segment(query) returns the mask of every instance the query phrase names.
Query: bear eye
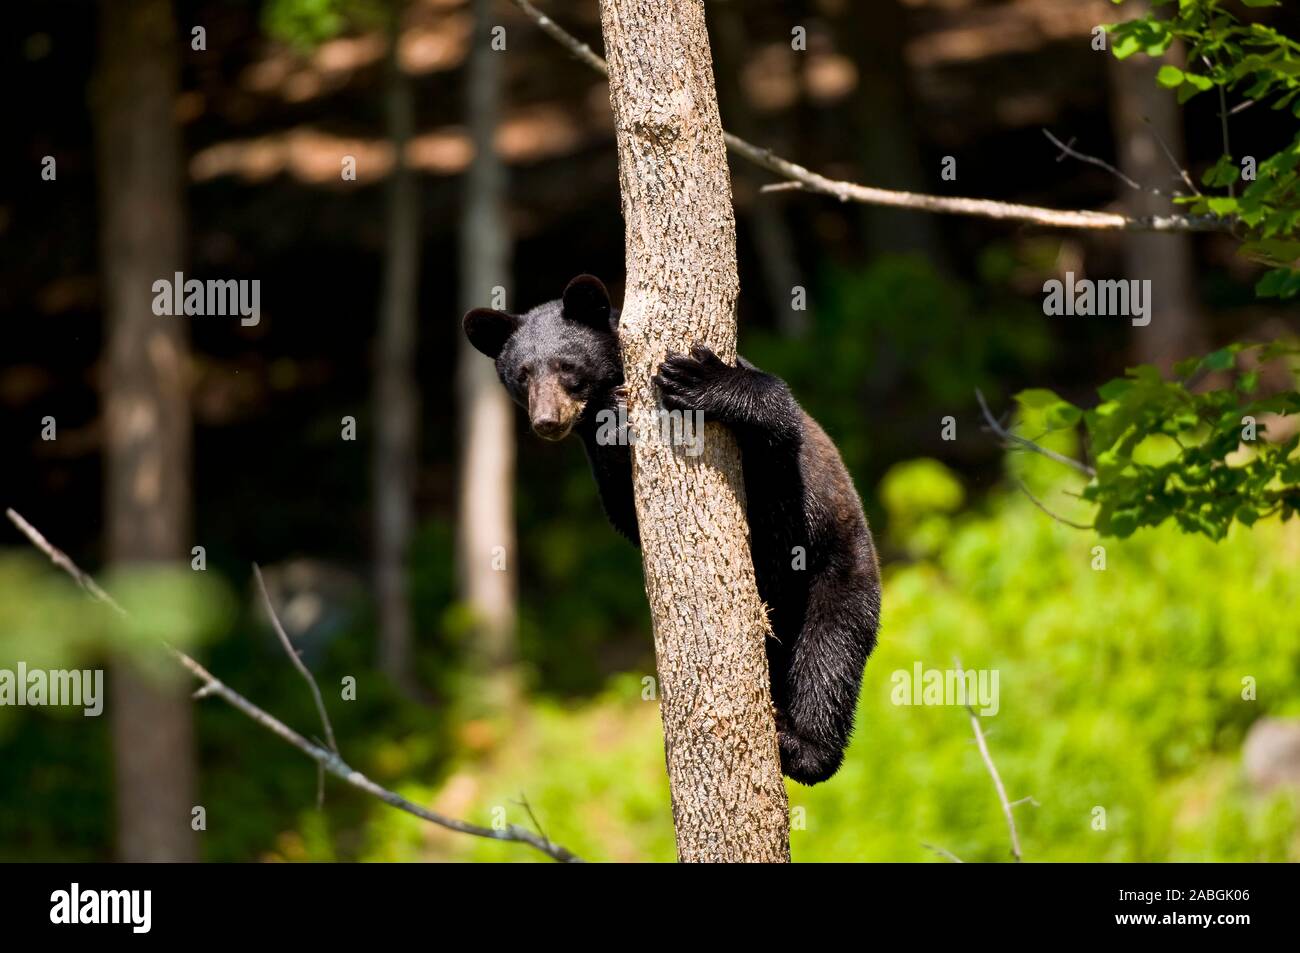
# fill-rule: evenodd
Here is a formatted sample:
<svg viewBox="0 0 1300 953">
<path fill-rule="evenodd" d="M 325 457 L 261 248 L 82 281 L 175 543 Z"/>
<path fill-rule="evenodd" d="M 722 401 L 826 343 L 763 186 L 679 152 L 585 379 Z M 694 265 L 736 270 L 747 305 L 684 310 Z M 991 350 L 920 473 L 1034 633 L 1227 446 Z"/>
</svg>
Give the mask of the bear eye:
<svg viewBox="0 0 1300 953">
<path fill-rule="evenodd" d="M 558 362 L 557 367 L 558 371 L 563 374 L 573 374 L 576 370 L 576 365 L 572 362 L 568 360 L 562 360 Z"/>
<path fill-rule="evenodd" d="M 516 379 L 518 384 L 522 385 L 526 383 L 529 375 L 529 369 L 526 367 L 520 369 Z"/>
</svg>

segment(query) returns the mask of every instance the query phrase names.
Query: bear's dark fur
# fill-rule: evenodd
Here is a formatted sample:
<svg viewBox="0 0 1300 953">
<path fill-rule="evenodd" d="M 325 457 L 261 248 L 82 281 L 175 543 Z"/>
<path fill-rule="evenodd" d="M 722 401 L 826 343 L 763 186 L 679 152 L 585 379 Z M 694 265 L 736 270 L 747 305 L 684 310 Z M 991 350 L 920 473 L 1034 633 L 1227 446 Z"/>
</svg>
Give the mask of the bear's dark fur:
<svg viewBox="0 0 1300 953">
<path fill-rule="evenodd" d="M 839 768 L 852 728 L 865 663 L 875 644 L 881 602 L 877 557 L 859 497 L 834 444 L 818 424 L 800 408 L 784 382 L 739 358 L 737 366 L 727 365 L 706 348 L 696 346 L 689 355 L 669 354 L 655 378 L 665 409 L 703 412 L 704 417 L 730 427 L 742 453 L 752 556 L 759 594 L 769 608 L 774 637 L 767 646 L 783 772 L 808 785 L 828 779 Z M 514 401 L 528 409 L 535 432 L 555 441 L 575 430 L 585 446 L 606 514 L 617 530 L 639 545 L 628 445 L 598 437 L 609 418 L 602 410 L 617 412 L 624 378 L 617 335 L 618 317 L 601 282 L 589 275 L 571 281 L 561 300 L 545 303 L 520 316 L 480 308 L 465 315 L 464 330 L 475 347 L 495 361 L 498 374 Z"/>
</svg>

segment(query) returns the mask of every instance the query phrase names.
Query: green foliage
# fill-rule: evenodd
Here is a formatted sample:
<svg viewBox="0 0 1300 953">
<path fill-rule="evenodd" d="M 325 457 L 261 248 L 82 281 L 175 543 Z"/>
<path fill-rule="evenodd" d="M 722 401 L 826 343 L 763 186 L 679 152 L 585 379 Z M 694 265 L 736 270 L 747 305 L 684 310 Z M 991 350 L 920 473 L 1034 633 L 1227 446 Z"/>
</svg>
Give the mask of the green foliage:
<svg viewBox="0 0 1300 953">
<path fill-rule="evenodd" d="M 1300 569 L 1300 522 L 1267 521 L 1249 533 L 1238 528 L 1219 544 L 1166 527 L 1108 545 L 1107 570 L 1092 570 L 1094 538 L 1046 520 L 1017 492 L 999 496 L 981 513 L 951 514 L 947 491 L 904 502 L 921 534 L 920 516 L 943 521 L 942 543 L 925 555 L 886 570 L 883 634 L 866 673 L 856 732 L 845 765 L 832 781 L 809 789 L 789 782 L 795 861 L 940 861 L 922 843 L 943 846 L 969 862 L 1007 860 L 1007 830 L 963 708 L 894 705 L 892 673 L 951 666 L 954 655 L 968 668 L 999 671 L 1000 710 L 982 723 L 1010 797 L 1037 799 L 1016 809 L 1026 859 L 1033 861 L 1300 861 L 1300 799 L 1285 793 L 1254 795 L 1240 776 L 1239 747 L 1252 721 L 1265 715 L 1300 716 L 1300 643 L 1294 611 L 1294 581 Z M 464 765 L 444 784 L 409 791 L 430 803 L 465 805 L 467 817 L 489 824 L 497 807 L 508 822 L 529 823 L 519 799 L 525 795 L 548 834 L 591 860 L 671 860 L 674 855 L 657 704 L 641 700 L 641 679 L 631 675 L 580 705 L 539 703 L 519 727 L 510 749 L 492 764 Z M 541 861 L 520 846 L 430 835 L 418 821 L 376 808 L 367 830 L 367 858 Z M 937 486 L 958 482 L 935 461 L 905 463 L 899 474 L 922 474 Z M 1257 702 L 1242 699 L 1242 679 L 1250 675 L 1260 688 Z M 1093 829 L 1096 807 L 1106 811 L 1106 830 Z"/>
<path fill-rule="evenodd" d="M 945 275 L 920 256 L 880 256 L 865 267 L 827 266 L 820 278 L 815 319 L 807 337 L 793 346 L 785 334 L 746 328 L 740 350 L 761 367 L 784 378 L 803 405 L 836 442 L 849 469 L 859 480 L 877 479 L 889 462 L 916 455 L 916 434 L 934 432 L 933 421 L 968 400 L 975 387 L 994 388 L 998 377 L 1022 377 L 1044 365 L 1050 355 L 1051 339 L 1043 323 L 1032 319 L 1035 310 L 1018 295 L 1006 292 L 1007 279 L 1018 263 L 1004 246 L 992 246 L 981 264 L 983 282 L 972 286 Z M 889 426 L 866 426 L 865 420 L 889 420 Z"/>
<path fill-rule="evenodd" d="M 1267 421 L 1300 412 L 1300 396 L 1292 390 L 1265 397 L 1254 396 L 1259 386 L 1259 369 L 1238 374 L 1234 386 L 1199 391 L 1188 385 L 1207 374 L 1233 372 L 1238 354 L 1250 353 L 1261 360 L 1295 352 L 1295 348 L 1278 345 L 1264 347 L 1235 344 L 1178 366 L 1179 380 L 1165 380 L 1153 366 L 1139 366 L 1099 388 L 1100 404 L 1085 411 L 1047 390 L 1027 391 L 1018 398 L 1033 430 L 1070 430 L 1083 420 L 1097 475 L 1082 489 L 1082 499 L 1097 504 L 1094 526 L 1104 536 L 1128 537 L 1140 527 L 1157 526 L 1171 518 L 1185 531 L 1222 540 L 1234 521 L 1249 526 L 1277 512 L 1285 522 L 1300 509 L 1300 433 L 1274 443 L 1267 439 Z"/>
<path fill-rule="evenodd" d="M 308 50 L 341 34 L 351 27 L 374 27 L 382 24 L 399 4 L 382 0 L 269 0 L 262 8 L 262 27 L 268 35 L 303 50 Z"/>
<path fill-rule="evenodd" d="M 1141 52 L 1149 56 L 1163 56 L 1177 40 L 1185 50 L 1185 66 L 1164 64 L 1157 74 L 1158 83 L 1177 92 L 1180 104 L 1210 89 L 1239 92 L 1245 99 L 1300 118 L 1300 43 L 1261 22 L 1245 22 L 1228 9 L 1227 0 L 1180 0 L 1172 10 L 1172 0 L 1155 0 L 1151 14 L 1110 27 L 1113 54 L 1120 60 Z M 1244 242 L 1242 253 L 1273 267 L 1256 289 L 1261 296 L 1287 298 L 1300 293 L 1300 136 L 1298 132 L 1289 146 L 1258 161 L 1254 180 L 1243 178 L 1243 165 L 1226 152 L 1202 177 L 1203 185 L 1216 191 L 1178 197 L 1191 213 L 1231 220 Z M 1278 0 L 1244 0 L 1244 7 L 1278 7 Z M 1239 195 L 1235 190 L 1238 183 L 1245 185 Z"/>
<path fill-rule="evenodd" d="M 1249 526 L 1276 512 L 1286 521 L 1300 508 L 1300 463 L 1295 456 L 1300 437 L 1268 441 L 1265 420 L 1300 412 L 1300 396 L 1293 388 L 1257 397 L 1259 370 L 1240 372 L 1227 387 L 1196 389 L 1207 378 L 1233 376 L 1238 356 L 1249 349 L 1260 362 L 1295 350 L 1281 345 L 1258 349 L 1237 342 L 1178 368 L 1179 380 L 1166 380 L 1154 366 L 1136 367 L 1099 388 L 1101 403 L 1086 412 L 1046 389 L 1019 394 L 1021 410 L 1047 432 L 1070 430 L 1082 420 L 1095 463 L 1095 476 L 1082 490 L 1082 499 L 1095 504 L 1094 527 L 1104 535 L 1122 537 L 1172 519 L 1184 530 L 1221 540 L 1234 522 Z M 1238 91 L 1248 100 L 1300 117 L 1300 44 L 1264 23 L 1240 20 L 1223 0 L 1155 0 L 1150 14 L 1110 27 L 1113 54 L 1120 59 L 1139 53 L 1163 57 L 1177 41 L 1186 53 L 1184 66 L 1165 63 L 1156 74 L 1158 84 L 1177 91 L 1180 103 L 1213 88 L 1223 96 L 1219 110 L 1227 127 L 1226 92 Z M 1283 149 L 1258 161 L 1253 178 L 1242 173 L 1254 160 L 1239 162 L 1226 153 L 1201 176 L 1207 191 L 1177 197 L 1192 213 L 1225 219 L 1242 242 L 1241 253 L 1271 267 L 1255 288 L 1260 297 L 1290 298 L 1300 291 L 1300 133 Z M 1246 7 L 1275 6 L 1270 0 L 1253 0 Z"/>
<path fill-rule="evenodd" d="M 110 610 L 89 598 L 70 579 L 31 550 L 0 553 L 0 669 L 16 671 L 20 662 L 29 669 L 104 670 L 110 657 L 129 656 L 145 675 L 163 683 L 188 685 L 190 681 L 161 650 L 152 633 L 164 632 L 173 646 L 207 642 L 228 629 L 233 617 L 233 602 L 217 575 L 188 570 L 138 568 L 114 576 L 114 591 L 121 604 L 137 615 L 141 627 L 131 632 Z M 14 780 L 0 796 L 0 860 L 108 860 L 106 829 L 111 817 L 111 746 L 108 729 L 112 701 L 110 680 L 104 676 L 101 715 L 87 718 L 82 707 L 0 708 L 0 756 Z"/>
</svg>

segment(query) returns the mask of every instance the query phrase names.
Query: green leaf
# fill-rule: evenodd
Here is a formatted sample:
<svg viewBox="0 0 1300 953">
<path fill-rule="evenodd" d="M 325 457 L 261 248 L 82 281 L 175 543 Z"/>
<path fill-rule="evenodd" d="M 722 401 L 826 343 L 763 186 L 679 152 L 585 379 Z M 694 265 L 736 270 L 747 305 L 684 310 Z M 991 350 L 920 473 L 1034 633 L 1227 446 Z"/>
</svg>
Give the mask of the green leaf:
<svg viewBox="0 0 1300 953">
<path fill-rule="evenodd" d="M 1185 75 L 1183 71 L 1177 67 L 1170 64 L 1164 64 L 1159 70 L 1156 78 L 1158 83 L 1167 88 L 1175 88 L 1183 84 Z"/>
</svg>

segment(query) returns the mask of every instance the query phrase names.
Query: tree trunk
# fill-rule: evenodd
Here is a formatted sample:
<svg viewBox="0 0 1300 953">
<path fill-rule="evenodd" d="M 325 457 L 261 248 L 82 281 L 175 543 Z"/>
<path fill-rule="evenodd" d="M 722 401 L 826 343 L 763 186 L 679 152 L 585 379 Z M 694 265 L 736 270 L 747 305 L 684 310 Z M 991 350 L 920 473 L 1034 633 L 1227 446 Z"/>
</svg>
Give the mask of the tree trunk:
<svg viewBox="0 0 1300 953">
<path fill-rule="evenodd" d="M 470 607 L 475 627 L 470 643 L 470 666 L 482 689 L 476 703 L 486 713 L 500 713 L 510 708 L 518 697 L 515 676 L 516 649 L 515 534 L 513 506 L 514 454 L 514 411 L 492 365 L 475 351 L 464 334 L 459 334 L 457 387 L 462 421 L 458 505 L 458 561 L 461 598 Z M 475 155 L 466 177 L 460 262 L 462 313 L 480 305 L 504 306 L 506 301 L 492 302 L 495 288 L 507 299 L 510 289 L 510 237 L 505 213 L 506 173 L 494 144 L 500 110 L 504 53 L 491 50 L 491 0 L 474 0 L 475 29 L 468 67 L 466 113 Z"/>
<path fill-rule="evenodd" d="M 374 541 L 376 573 L 379 661 L 381 670 L 407 695 L 415 695 L 417 686 L 413 663 L 413 623 L 407 581 L 407 557 L 414 524 L 414 502 L 418 433 L 418 391 L 415 374 L 419 238 L 419 196 L 414 174 L 406 162 L 405 151 L 414 129 L 414 104 L 410 81 L 401 70 L 398 58 L 402 6 L 392 12 L 385 95 L 387 133 L 394 153 L 386 214 L 387 241 L 375 373 L 374 409 L 376 432 L 373 466 L 375 504 Z"/>
<path fill-rule="evenodd" d="M 657 437 L 657 398 L 651 380 L 667 349 L 686 350 L 693 342 L 707 344 L 726 361 L 735 360 L 737 279 L 734 217 L 702 0 L 601 0 L 602 26 L 609 68 L 626 234 L 627 292 L 619 326 L 631 420 L 640 436 L 633 448 L 633 475 L 647 593 L 653 621 L 666 752 L 679 859 L 686 861 L 789 861 L 788 809 L 779 761 L 765 649 L 771 630 L 757 592 L 748 543 L 740 456 L 732 436 L 716 424 L 706 425 L 703 454 L 694 459 Z"/>
<path fill-rule="evenodd" d="M 178 39 L 169 0 L 105 0 L 101 7 L 101 60 L 95 95 L 102 226 L 102 269 L 106 286 L 106 514 L 109 560 L 118 567 L 176 563 L 187 558 L 190 546 L 190 459 L 189 365 L 184 316 L 154 316 L 152 283 L 183 270 L 182 188 L 179 137 L 173 110 L 178 87 Z M 197 857 L 190 821 L 196 795 L 191 701 L 183 683 L 162 685 L 122 658 L 112 666 L 110 697 L 114 758 L 118 856 L 125 861 L 190 861 Z"/>
<path fill-rule="evenodd" d="M 1169 199 L 1152 195 L 1147 189 L 1157 187 L 1165 195 L 1182 186 L 1173 164 L 1160 145 L 1162 139 L 1181 168 L 1185 164 L 1181 113 L 1173 92 L 1157 85 L 1155 77 L 1163 60 L 1135 56 L 1125 61 L 1110 60 L 1112 119 L 1120 170 L 1144 187 L 1140 192 L 1123 185 L 1125 212 L 1135 217 L 1170 213 Z M 1204 353 L 1208 344 L 1196 294 L 1191 235 L 1124 232 L 1122 236 L 1125 264 L 1129 277 L 1150 279 L 1153 290 L 1150 324 L 1132 329 L 1133 356 L 1137 363 L 1154 363 L 1167 373 L 1179 359 Z M 1142 9 L 1133 11 L 1135 16 L 1147 12 Z"/>
</svg>

